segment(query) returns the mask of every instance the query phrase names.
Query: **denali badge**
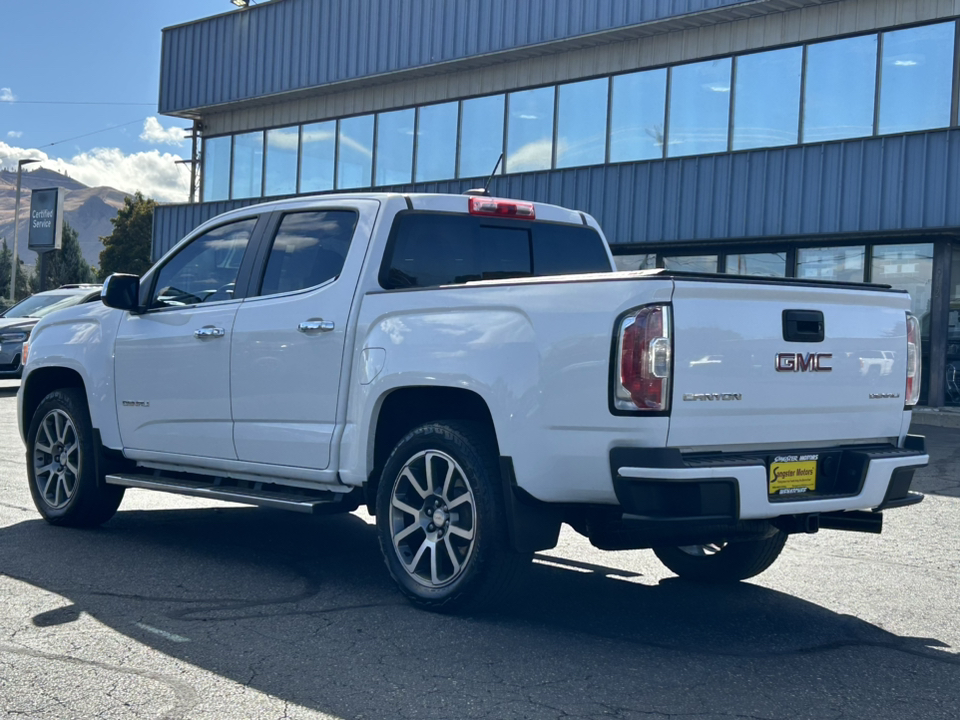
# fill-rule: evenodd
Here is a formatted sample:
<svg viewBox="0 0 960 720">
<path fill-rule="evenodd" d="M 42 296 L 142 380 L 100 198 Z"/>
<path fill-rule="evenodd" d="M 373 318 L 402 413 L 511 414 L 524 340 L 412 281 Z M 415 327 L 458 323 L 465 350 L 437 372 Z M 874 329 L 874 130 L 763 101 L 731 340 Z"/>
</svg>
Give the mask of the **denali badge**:
<svg viewBox="0 0 960 720">
<path fill-rule="evenodd" d="M 894 399 L 900 397 L 900 393 L 869 393 L 869 399 Z"/>
<path fill-rule="evenodd" d="M 742 394 L 738 393 L 686 393 L 682 396 L 683 401 L 738 401 L 742 400 Z"/>
<path fill-rule="evenodd" d="M 149 401 L 140 401 L 122 400 L 122 407 L 149 407 L 150 405 Z"/>
<path fill-rule="evenodd" d="M 832 354 L 826 353 L 811 354 L 793 353 L 778 353 L 776 356 L 776 372 L 831 372 L 833 368 L 826 364 L 832 358 Z"/>
</svg>

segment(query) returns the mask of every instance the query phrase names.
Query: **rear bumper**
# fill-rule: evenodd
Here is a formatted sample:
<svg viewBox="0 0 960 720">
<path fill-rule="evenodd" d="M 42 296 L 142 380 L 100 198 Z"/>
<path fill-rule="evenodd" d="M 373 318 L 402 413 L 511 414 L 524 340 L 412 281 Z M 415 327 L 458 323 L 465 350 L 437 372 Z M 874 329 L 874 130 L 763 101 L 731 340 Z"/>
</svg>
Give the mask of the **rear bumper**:
<svg viewBox="0 0 960 720">
<path fill-rule="evenodd" d="M 768 493 L 768 472 L 764 453 L 685 456 L 675 449 L 614 448 L 609 455 L 615 491 L 625 515 L 653 523 L 709 523 L 769 519 L 782 516 L 838 512 L 852 510 L 882 510 L 918 503 L 923 495 L 910 492 L 914 471 L 929 464 L 922 436 L 909 436 L 905 447 L 884 446 L 829 448 L 823 450 L 843 459 L 840 464 L 855 471 L 838 490 L 787 500 L 771 499 Z"/>
</svg>

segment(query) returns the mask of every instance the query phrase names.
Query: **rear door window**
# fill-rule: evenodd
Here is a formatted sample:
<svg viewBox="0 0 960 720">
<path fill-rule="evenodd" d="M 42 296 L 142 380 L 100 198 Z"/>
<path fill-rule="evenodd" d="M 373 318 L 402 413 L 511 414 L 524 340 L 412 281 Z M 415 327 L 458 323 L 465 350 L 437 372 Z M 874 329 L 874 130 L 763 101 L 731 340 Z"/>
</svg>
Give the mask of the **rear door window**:
<svg viewBox="0 0 960 720">
<path fill-rule="evenodd" d="M 598 233 L 588 226 L 483 218 L 469 215 L 413 212 L 398 215 L 380 273 L 380 284 L 387 289 L 396 289 L 461 284 L 472 281 L 611 271 L 605 247 Z"/>
</svg>

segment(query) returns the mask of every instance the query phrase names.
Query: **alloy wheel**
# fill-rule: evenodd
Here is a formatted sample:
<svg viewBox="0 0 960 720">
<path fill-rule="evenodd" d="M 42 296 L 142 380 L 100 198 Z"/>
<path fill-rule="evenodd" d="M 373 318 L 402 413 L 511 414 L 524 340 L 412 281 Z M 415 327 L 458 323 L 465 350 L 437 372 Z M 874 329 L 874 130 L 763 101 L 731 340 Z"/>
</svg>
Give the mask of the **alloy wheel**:
<svg viewBox="0 0 960 720">
<path fill-rule="evenodd" d="M 41 422 L 34 442 L 33 459 L 34 481 L 44 502 L 52 509 L 60 509 L 67 505 L 74 495 L 78 486 L 80 470 L 80 441 L 74 422 L 64 410 L 54 409 L 47 413 Z"/>
</svg>

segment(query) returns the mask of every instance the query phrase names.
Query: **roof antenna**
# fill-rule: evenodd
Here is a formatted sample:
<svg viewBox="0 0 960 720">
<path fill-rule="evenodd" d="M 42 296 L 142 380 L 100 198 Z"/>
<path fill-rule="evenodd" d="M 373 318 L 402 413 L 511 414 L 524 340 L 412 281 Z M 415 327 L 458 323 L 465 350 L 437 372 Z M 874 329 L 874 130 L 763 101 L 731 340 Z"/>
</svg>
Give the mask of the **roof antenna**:
<svg viewBox="0 0 960 720">
<path fill-rule="evenodd" d="M 488 189 L 493 179 L 497 173 L 499 167 L 503 159 L 503 152 L 501 152 L 493 170 L 487 180 L 483 188 L 478 188 L 470 189 L 464 192 L 464 195 L 471 196 L 490 196 Z"/>
</svg>

